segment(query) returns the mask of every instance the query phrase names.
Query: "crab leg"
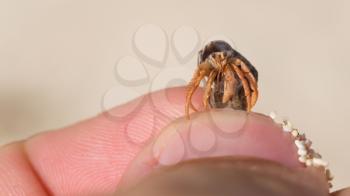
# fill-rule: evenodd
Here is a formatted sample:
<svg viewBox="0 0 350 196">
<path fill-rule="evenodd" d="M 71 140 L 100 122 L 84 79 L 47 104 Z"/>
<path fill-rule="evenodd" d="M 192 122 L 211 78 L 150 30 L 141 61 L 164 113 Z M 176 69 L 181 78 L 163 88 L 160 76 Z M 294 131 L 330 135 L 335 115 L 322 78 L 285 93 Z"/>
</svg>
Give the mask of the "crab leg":
<svg viewBox="0 0 350 196">
<path fill-rule="evenodd" d="M 217 71 L 213 70 L 212 70 L 209 75 L 208 77 L 208 81 L 207 81 L 204 94 L 203 99 L 203 104 L 205 109 L 209 109 L 209 100 L 212 90 L 212 85 L 217 74 Z"/>
<path fill-rule="evenodd" d="M 233 63 L 231 64 L 234 70 L 237 74 L 241 81 L 243 86 L 246 98 L 247 106 L 247 110 L 248 112 L 251 111 L 251 91 L 248 83 L 244 76 L 244 74 L 241 70 L 236 64 Z"/>
<path fill-rule="evenodd" d="M 192 98 L 192 96 L 199 85 L 201 80 L 202 80 L 207 73 L 205 70 L 197 69 L 191 81 L 188 86 L 189 87 L 187 93 L 186 98 L 185 109 L 185 113 L 188 119 L 189 117 L 189 110 L 190 106 L 192 109 L 193 105 L 191 100 Z"/>
<path fill-rule="evenodd" d="M 252 91 L 251 98 L 251 105 L 252 107 L 256 104 L 258 97 L 259 94 L 257 84 L 256 78 L 254 76 L 251 72 L 247 65 L 242 61 L 239 59 L 237 59 L 235 63 L 241 65 L 241 69 L 243 72 L 246 78 L 248 79 L 250 87 Z"/>
<path fill-rule="evenodd" d="M 224 93 L 222 99 L 222 103 L 226 103 L 228 101 L 234 96 L 236 84 L 236 79 L 235 79 L 233 71 L 231 67 L 227 66 L 226 66 L 224 70 Z"/>
</svg>

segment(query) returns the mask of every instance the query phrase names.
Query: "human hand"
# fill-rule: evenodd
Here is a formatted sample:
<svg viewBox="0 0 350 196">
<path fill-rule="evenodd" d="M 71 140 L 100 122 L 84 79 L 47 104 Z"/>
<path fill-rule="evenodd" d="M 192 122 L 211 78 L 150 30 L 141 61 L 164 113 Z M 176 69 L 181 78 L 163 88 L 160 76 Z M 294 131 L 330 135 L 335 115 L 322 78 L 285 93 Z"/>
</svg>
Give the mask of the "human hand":
<svg viewBox="0 0 350 196">
<path fill-rule="evenodd" d="M 296 159 L 296 149 L 288 143 L 289 139 L 282 132 L 277 134 L 276 127 L 270 119 L 265 116 L 254 113 L 247 115 L 243 112 L 217 110 L 210 114 L 210 118 L 215 119 L 218 130 L 204 133 L 207 113 L 196 113 L 191 120 L 191 129 L 186 128 L 187 121 L 183 118 L 184 114 L 184 101 L 185 88 L 172 88 L 149 94 L 113 109 L 109 112 L 115 114 L 122 113 L 133 108 L 142 98 L 142 105 L 137 113 L 118 119 L 112 119 L 104 114 L 65 128 L 42 133 L 25 140 L 3 146 L 0 150 L 0 195 L 114 195 L 117 188 L 124 191 L 118 193 L 125 196 L 136 195 L 165 195 L 183 195 L 193 193 L 194 187 L 205 187 L 208 195 L 213 191 L 241 195 L 246 191 L 259 190 L 258 194 L 277 195 L 329 195 L 326 179 L 319 171 L 300 168 Z M 195 134 L 179 143 L 171 137 L 160 139 L 163 132 L 168 132 L 175 125 L 184 125 L 182 130 L 178 130 L 181 136 Z M 227 130 L 228 134 L 235 130 L 241 131 L 233 137 L 217 136 L 218 131 Z M 237 154 L 241 155 L 245 154 L 271 160 L 279 163 L 233 156 Z M 256 178 L 257 173 L 251 173 L 248 167 L 243 165 L 260 168 L 262 178 Z M 194 104 L 199 108 L 201 101 L 200 90 L 193 98 Z M 350 189 L 331 194 L 335 196 L 345 196 L 350 195 Z M 168 165 L 180 161 L 179 165 L 155 169 L 160 164 Z M 198 184 L 197 178 L 202 179 L 212 179 L 203 184 Z M 248 117 L 246 124 L 242 129 L 242 116 Z M 154 148 L 156 144 L 159 153 L 154 157 Z M 145 168 L 139 168 L 140 163 L 152 166 Z M 252 179 L 266 179 L 252 183 Z M 190 160 L 194 158 L 201 158 L 195 162 Z M 155 193 L 153 186 L 159 186 Z M 158 162 L 152 162 L 156 157 Z M 190 191 L 185 193 L 181 191 Z"/>
</svg>

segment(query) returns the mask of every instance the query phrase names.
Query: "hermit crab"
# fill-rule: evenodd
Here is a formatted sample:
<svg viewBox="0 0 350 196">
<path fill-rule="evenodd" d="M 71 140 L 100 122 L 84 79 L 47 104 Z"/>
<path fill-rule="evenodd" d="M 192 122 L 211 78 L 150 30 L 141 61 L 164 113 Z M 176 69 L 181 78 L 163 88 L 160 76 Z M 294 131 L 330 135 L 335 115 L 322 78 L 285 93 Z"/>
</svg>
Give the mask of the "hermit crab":
<svg viewBox="0 0 350 196">
<path fill-rule="evenodd" d="M 203 49 L 199 51 L 198 58 L 198 67 L 194 74 L 192 79 L 188 85 L 188 89 L 186 97 L 185 112 L 188 119 L 189 117 L 190 108 L 195 111 L 199 111 L 193 105 L 191 100 L 194 93 L 199 86 L 202 80 L 206 79 L 206 83 L 204 87 L 203 103 L 204 109 L 230 107 L 234 109 L 241 110 L 251 111 L 252 107 L 255 105 L 258 98 L 258 87 L 257 83 L 258 79 L 258 72 L 250 62 L 238 52 L 231 47 L 227 42 L 218 40 L 219 41 L 212 41 L 206 45 Z"/>
</svg>

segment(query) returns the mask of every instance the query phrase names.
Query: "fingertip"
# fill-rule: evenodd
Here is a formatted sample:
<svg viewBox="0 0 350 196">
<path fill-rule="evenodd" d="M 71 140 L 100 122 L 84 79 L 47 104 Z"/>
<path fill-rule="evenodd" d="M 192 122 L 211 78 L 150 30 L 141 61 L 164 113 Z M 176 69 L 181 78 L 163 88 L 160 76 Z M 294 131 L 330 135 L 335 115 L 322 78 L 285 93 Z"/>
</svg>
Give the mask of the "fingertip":
<svg viewBox="0 0 350 196">
<path fill-rule="evenodd" d="M 241 156 L 257 158 L 276 162 L 292 169 L 300 174 L 300 180 L 311 179 L 313 181 L 305 180 L 311 184 L 316 184 L 326 193 L 328 189 L 328 184 L 322 170 L 310 169 L 304 167 L 298 160 L 297 149 L 291 135 L 283 131 L 281 126 L 279 126 L 268 116 L 256 113 L 250 113 L 228 109 L 216 109 L 210 111 L 193 114 L 190 119 L 180 118 L 166 126 L 154 140 L 150 145 L 143 149 L 129 167 L 128 171 L 124 176 L 122 186 L 129 186 L 141 180 L 159 167 L 175 165 L 184 161 L 203 158 L 228 156 L 237 157 Z"/>
</svg>

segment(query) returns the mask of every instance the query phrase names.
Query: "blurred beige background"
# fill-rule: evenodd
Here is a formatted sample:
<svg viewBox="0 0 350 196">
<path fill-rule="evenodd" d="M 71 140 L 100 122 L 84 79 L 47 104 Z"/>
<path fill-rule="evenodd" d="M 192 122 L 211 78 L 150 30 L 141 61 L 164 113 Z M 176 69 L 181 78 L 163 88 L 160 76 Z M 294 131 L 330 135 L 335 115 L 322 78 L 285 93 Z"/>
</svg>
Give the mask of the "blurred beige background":
<svg viewBox="0 0 350 196">
<path fill-rule="evenodd" d="M 184 25 L 192 27 L 198 32 L 198 37 L 201 44 L 214 35 L 225 35 L 232 39 L 236 48 L 255 64 L 260 74 L 260 85 L 261 97 L 255 110 L 267 113 L 274 110 L 292 120 L 296 126 L 304 129 L 307 135 L 313 139 L 315 146 L 330 162 L 335 175 L 335 188 L 340 188 L 350 184 L 350 154 L 350 131 L 347 124 L 350 120 L 348 113 L 350 106 L 349 102 L 350 66 L 349 52 L 350 48 L 350 2 L 345 0 L 325 1 L 321 0 L 307 1 L 250 0 L 246 1 L 163 1 L 159 0 L 141 1 L 127 1 L 53 0 L 49 1 L 37 0 L 26 1 L 0 0 L 0 145 L 24 138 L 39 132 L 65 126 L 101 112 L 105 106 L 111 106 L 154 88 L 133 87 L 138 93 L 113 94 L 113 89 L 127 89 L 127 85 L 119 83 L 115 75 L 115 66 L 123 56 L 128 55 L 140 60 L 133 45 L 134 34 L 141 25 L 151 23 L 157 25 L 163 29 L 167 37 L 168 54 L 165 62 L 168 67 L 178 67 L 190 64 L 195 67 L 195 56 L 184 63 L 179 63 L 171 43 L 171 37 L 178 28 Z M 154 72 L 164 69 L 145 64 L 146 68 Z M 106 93 L 112 92 L 112 96 L 106 98 Z M 184 73 L 184 79 L 188 79 L 188 73 Z"/>
</svg>

